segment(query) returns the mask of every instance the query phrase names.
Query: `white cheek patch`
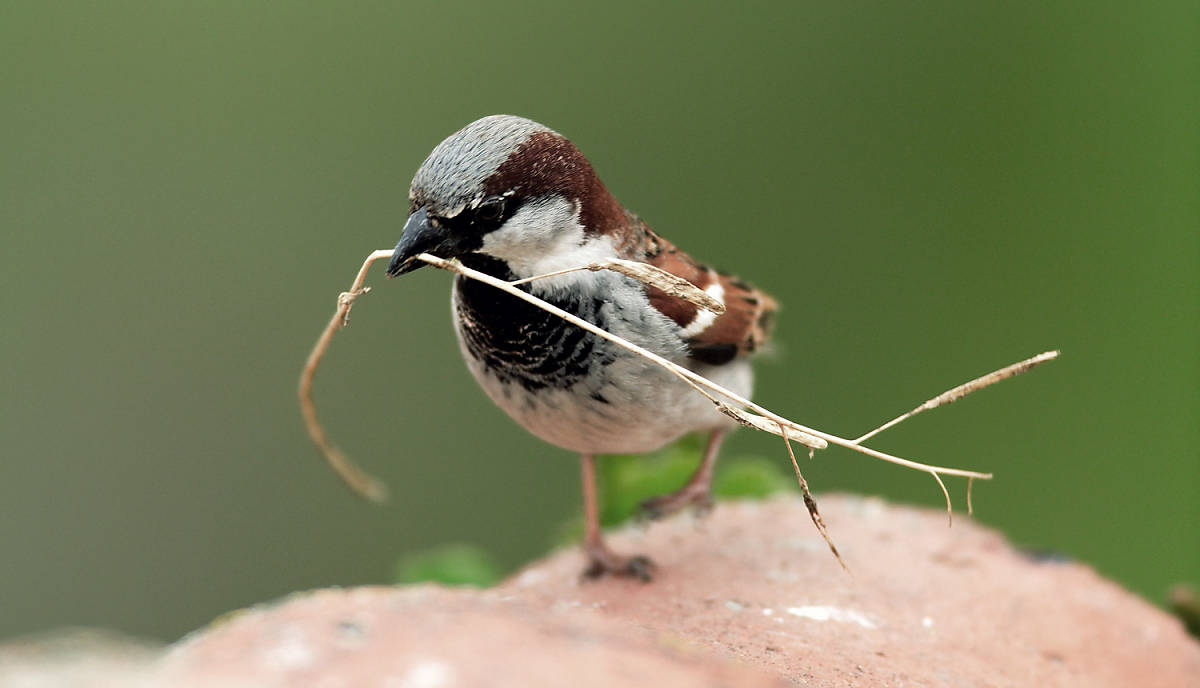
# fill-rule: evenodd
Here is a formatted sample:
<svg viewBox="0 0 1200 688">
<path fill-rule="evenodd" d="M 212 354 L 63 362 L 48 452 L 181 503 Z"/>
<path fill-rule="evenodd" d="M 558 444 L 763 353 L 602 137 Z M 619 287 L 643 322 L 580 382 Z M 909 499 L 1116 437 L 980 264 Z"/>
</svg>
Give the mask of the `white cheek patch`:
<svg viewBox="0 0 1200 688">
<path fill-rule="evenodd" d="M 715 322 L 717 314 L 701 307 L 692 321 L 680 332 L 683 337 L 688 338 L 697 336 Z M 714 282 L 703 291 L 723 305 L 724 288 L 714 274 Z"/>
<path fill-rule="evenodd" d="M 576 205 L 560 196 L 552 196 L 527 202 L 500 228 L 484 236 L 480 252 L 503 259 L 516 276 L 523 278 L 574 267 L 580 267 L 615 255 L 615 248 L 607 237 L 586 238 Z M 557 283 L 558 277 L 536 283 L 536 288 L 548 288 Z"/>
<path fill-rule="evenodd" d="M 582 229 L 576 221 L 574 205 L 562 197 L 553 196 L 526 202 L 503 226 L 484 236 L 481 252 L 509 261 L 531 258 L 537 254 L 545 252 L 564 240 L 574 239 L 577 244 L 582 238 Z"/>
</svg>

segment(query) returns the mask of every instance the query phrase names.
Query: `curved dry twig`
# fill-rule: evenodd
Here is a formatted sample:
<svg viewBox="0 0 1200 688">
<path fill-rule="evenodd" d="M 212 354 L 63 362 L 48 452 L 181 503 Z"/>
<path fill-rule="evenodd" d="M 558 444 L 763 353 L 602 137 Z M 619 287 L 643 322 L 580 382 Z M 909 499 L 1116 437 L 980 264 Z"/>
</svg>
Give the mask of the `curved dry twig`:
<svg viewBox="0 0 1200 688">
<path fill-rule="evenodd" d="M 339 295 L 335 312 L 318 339 L 302 370 L 298 386 L 299 403 L 308 434 L 333 469 L 351 489 L 370 500 L 378 502 L 386 501 L 387 489 L 385 484 L 362 471 L 342 452 L 331 443 L 318 419 L 312 396 L 312 386 L 317 368 L 336 331 L 347 325 L 350 311 L 358 297 L 370 291 L 363 283 L 370 266 L 377 260 L 392 256 L 393 250 L 378 250 L 371 253 L 364 262 L 349 290 Z"/>
<path fill-rule="evenodd" d="M 712 401 L 719 411 L 750 427 L 783 437 L 813 522 L 842 566 L 846 566 L 828 534 L 800 470 L 790 443 L 793 439 L 807 446 L 810 452 L 833 444 L 888 462 L 931 474 L 943 492 L 952 519 L 952 502 L 941 475 L 959 476 L 968 478 L 967 500 L 969 513 L 973 512 L 971 489 L 975 479 L 990 479 L 993 474 L 926 464 L 892 455 L 864 446 L 862 442 L 916 414 L 956 400 L 972 392 L 1028 370 L 1057 356 L 1057 351 L 1047 352 L 993 372 L 947 391 L 857 439 L 846 439 L 790 421 L 688 369 L 630 342 L 516 287 L 522 283 L 579 270 L 613 270 L 652 285 L 668 289 L 700 306 L 715 310 L 720 304 L 707 304 L 708 295 L 697 289 L 668 281 L 659 271 L 645 269 L 630 261 L 604 261 L 512 282 L 508 282 L 464 266 L 460 262 L 422 253 L 416 257 L 421 261 L 495 287 L 559 317 L 591 333 L 652 361 L 670 372 Z M 339 296 L 337 309 L 310 354 L 302 371 L 298 391 L 301 409 L 309 435 L 338 475 L 355 491 L 373 500 L 381 500 L 387 495 L 383 484 L 361 471 L 329 441 L 317 418 L 312 398 L 312 385 L 317 367 L 335 332 L 347 324 L 349 312 L 357 298 L 370 290 L 362 285 L 372 262 L 392 255 L 392 249 L 373 251 L 366 259 L 350 289 Z"/>
<path fill-rule="evenodd" d="M 781 423 L 779 434 L 783 439 L 799 485 L 802 493 L 802 497 L 811 519 L 814 525 L 839 563 L 847 573 L 851 571 L 843 559 L 828 533 L 827 529 L 819 512 L 815 499 L 812 495 L 806 480 L 802 475 L 787 433 Z M 810 457 L 813 450 L 810 446 Z"/>
<path fill-rule="evenodd" d="M 692 382 L 706 390 L 705 395 L 716 404 L 722 396 L 770 420 L 836 445 L 886 461 L 924 472 L 936 472 L 946 475 L 990 479 L 992 475 L 987 473 L 930 465 L 895 456 L 857 444 L 853 441 L 813 429 L 780 416 L 692 371 L 594 325 L 525 291 L 515 288 L 505 281 L 467 267 L 457 261 L 445 259 L 422 252 L 416 258 L 430 264 L 488 284 L 558 316 L 596 335 L 650 360 L 678 376 Z"/>
</svg>

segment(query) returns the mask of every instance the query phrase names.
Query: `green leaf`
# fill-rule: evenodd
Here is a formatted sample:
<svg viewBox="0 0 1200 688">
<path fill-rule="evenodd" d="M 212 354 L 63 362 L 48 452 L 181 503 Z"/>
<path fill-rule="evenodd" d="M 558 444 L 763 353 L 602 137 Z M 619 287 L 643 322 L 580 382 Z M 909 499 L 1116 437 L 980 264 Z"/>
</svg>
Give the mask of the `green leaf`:
<svg viewBox="0 0 1200 688">
<path fill-rule="evenodd" d="M 639 505 L 650 498 L 671 493 L 683 486 L 699 465 L 703 448 L 700 436 L 693 435 L 651 455 L 637 456 L 607 456 L 599 459 L 601 518 L 603 526 L 617 525 L 636 515 Z M 791 476 L 778 462 L 759 457 L 739 457 L 718 462 L 712 493 L 716 499 L 746 498 L 764 498 L 774 493 L 795 488 Z"/>
<path fill-rule="evenodd" d="M 761 499 L 781 491 L 795 490 L 796 485 L 791 475 L 782 470 L 778 462 L 759 457 L 739 457 L 732 460 L 723 468 L 718 468 L 713 487 L 714 497 L 718 499 L 753 498 Z"/>
<path fill-rule="evenodd" d="M 404 556 L 396 565 L 395 582 L 402 584 L 422 582 L 434 582 L 448 585 L 486 587 L 498 581 L 502 575 L 501 569 L 480 546 L 462 543 L 450 543 Z"/>
</svg>

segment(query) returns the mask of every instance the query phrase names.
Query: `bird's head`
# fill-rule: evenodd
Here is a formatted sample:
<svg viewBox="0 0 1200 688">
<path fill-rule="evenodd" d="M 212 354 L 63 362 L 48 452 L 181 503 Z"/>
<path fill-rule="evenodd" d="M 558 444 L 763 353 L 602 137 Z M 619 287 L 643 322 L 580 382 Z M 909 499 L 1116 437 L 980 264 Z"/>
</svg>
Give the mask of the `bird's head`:
<svg viewBox="0 0 1200 688">
<path fill-rule="evenodd" d="M 446 259 L 476 253 L 518 264 L 542 256 L 567 251 L 592 237 L 602 235 L 623 223 L 624 211 L 599 180 L 589 162 L 570 141 L 546 127 L 524 118 L 508 115 L 494 115 L 477 120 L 442 141 L 418 169 L 410 188 L 410 214 L 387 271 L 389 276 L 401 275 L 425 264 L 415 258 L 424 251 Z"/>
</svg>

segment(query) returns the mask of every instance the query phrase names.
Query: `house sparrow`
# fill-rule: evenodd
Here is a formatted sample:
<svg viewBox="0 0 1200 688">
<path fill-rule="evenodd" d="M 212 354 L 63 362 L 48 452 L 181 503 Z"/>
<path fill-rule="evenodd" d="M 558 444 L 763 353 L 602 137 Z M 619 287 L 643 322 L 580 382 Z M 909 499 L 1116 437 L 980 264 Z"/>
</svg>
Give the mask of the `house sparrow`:
<svg viewBox="0 0 1200 688">
<path fill-rule="evenodd" d="M 509 281 L 582 266 L 611 257 L 644 262 L 683 278 L 724 304 L 721 316 L 612 271 L 579 271 L 522 284 L 520 288 L 749 398 L 753 376 L 746 357 L 766 342 L 777 305 L 770 297 L 739 280 L 697 262 L 648 227 L 612 196 L 581 152 L 566 138 L 542 125 L 518 116 L 498 115 L 478 119 L 441 142 L 418 169 L 410 188 L 410 213 L 387 271 L 393 277 L 426 265 L 415 257 L 424 251 Z M 655 518 L 690 506 L 709 506 L 714 463 L 722 439 L 735 422 L 717 411 L 713 403 L 659 366 L 495 288 L 461 276 L 453 283 L 452 304 L 457 336 L 467 366 L 491 400 L 528 431 L 554 445 L 580 454 L 586 526 L 584 548 L 589 564 L 584 574 L 630 576 L 648 580 L 654 565 L 645 556 L 622 556 L 607 548 L 600 528 L 594 472 L 595 455 L 651 452 L 690 432 L 707 432 L 707 446 L 697 471 L 679 491 L 644 502 L 643 510 Z"/>
</svg>

